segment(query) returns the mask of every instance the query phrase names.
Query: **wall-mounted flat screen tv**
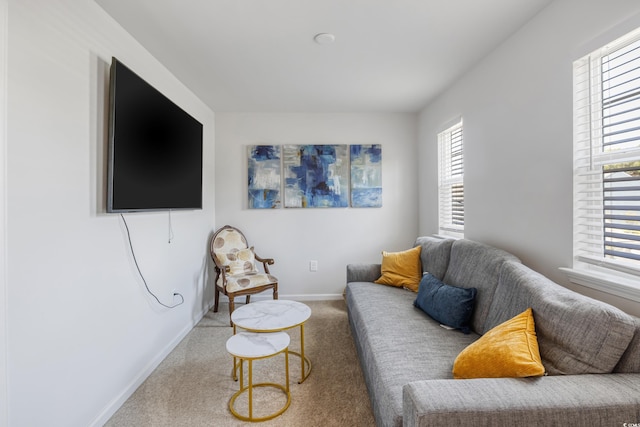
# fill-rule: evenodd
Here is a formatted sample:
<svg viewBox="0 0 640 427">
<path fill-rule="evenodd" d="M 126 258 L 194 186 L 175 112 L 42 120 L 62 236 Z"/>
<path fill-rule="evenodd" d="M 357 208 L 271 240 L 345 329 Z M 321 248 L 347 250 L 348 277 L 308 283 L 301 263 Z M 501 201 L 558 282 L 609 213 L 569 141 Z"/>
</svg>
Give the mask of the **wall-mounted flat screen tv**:
<svg viewBox="0 0 640 427">
<path fill-rule="evenodd" d="M 200 123 L 119 61 L 113 57 L 110 74 L 110 101 L 108 161 L 107 212 L 125 212 L 171 210 L 202 209 L 202 173 L 203 127 Z"/>
</svg>

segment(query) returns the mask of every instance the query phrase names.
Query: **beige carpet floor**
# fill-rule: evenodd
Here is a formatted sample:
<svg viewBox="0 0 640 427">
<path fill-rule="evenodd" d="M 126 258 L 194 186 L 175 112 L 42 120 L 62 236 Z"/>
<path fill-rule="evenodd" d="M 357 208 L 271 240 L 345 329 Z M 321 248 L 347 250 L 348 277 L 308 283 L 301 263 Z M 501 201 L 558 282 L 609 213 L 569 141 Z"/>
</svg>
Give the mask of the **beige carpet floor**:
<svg viewBox="0 0 640 427">
<path fill-rule="evenodd" d="M 291 404 L 283 414 L 271 420 L 258 423 L 243 422 L 234 417 L 228 409 L 229 399 L 240 387 L 231 377 L 233 362 L 225 347 L 226 340 L 232 335 L 232 328 L 228 326 L 228 307 L 222 304 L 218 313 L 210 311 L 111 418 L 105 426 L 112 427 L 238 426 L 249 425 L 271 426 L 342 427 L 375 426 L 368 395 L 349 328 L 345 303 L 341 301 L 315 301 L 306 303 L 311 307 L 312 315 L 305 325 L 305 352 L 312 365 L 311 375 L 301 384 L 297 384 L 300 378 L 300 358 L 290 354 L 290 378 Z M 274 357 L 254 362 L 254 383 L 265 382 L 284 383 L 284 353 Z M 284 393 L 274 388 L 260 387 L 254 390 L 254 416 L 263 416 L 281 407 L 286 401 Z M 291 337 L 290 351 L 300 351 L 299 327 L 287 331 Z M 246 392 L 236 400 L 236 411 L 246 413 L 247 407 Z"/>
</svg>

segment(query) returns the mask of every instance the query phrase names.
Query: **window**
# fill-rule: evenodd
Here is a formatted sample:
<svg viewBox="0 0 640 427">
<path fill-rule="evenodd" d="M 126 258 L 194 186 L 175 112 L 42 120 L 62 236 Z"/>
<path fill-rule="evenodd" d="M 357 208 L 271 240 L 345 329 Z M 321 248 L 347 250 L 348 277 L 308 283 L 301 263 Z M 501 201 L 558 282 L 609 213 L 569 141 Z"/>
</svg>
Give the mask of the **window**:
<svg viewBox="0 0 640 427">
<path fill-rule="evenodd" d="M 456 237 L 463 237 L 464 229 L 464 188 L 463 179 L 464 173 L 463 150 L 463 133 L 462 120 L 438 135 L 439 187 L 439 233 L 445 235 Z"/>
<path fill-rule="evenodd" d="M 640 269 L 640 29 L 574 62 L 574 268 L 585 269 L 619 277 L 635 287 L 639 287 Z"/>
</svg>

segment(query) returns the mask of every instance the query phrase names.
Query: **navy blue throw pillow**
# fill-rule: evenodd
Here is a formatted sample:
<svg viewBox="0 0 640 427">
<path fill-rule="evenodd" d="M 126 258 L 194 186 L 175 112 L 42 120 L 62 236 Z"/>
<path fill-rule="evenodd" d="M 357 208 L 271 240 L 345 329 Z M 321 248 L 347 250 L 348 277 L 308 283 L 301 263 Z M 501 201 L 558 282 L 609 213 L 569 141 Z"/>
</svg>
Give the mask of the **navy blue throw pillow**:
<svg viewBox="0 0 640 427">
<path fill-rule="evenodd" d="M 444 325 L 462 330 L 466 334 L 470 333 L 469 324 L 473 312 L 477 290 L 476 288 L 461 288 L 445 284 L 429 273 L 426 273 L 421 280 L 417 297 L 413 305 L 420 308 L 435 320 Z"/>
</svg>

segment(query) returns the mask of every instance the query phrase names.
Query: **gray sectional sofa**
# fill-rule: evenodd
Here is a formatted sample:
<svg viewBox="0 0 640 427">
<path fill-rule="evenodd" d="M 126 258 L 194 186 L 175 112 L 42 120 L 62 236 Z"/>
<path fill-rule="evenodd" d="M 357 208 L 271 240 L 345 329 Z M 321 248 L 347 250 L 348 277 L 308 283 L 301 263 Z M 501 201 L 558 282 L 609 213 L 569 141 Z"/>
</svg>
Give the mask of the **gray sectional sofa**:
<svg viewBox="0 0 640 427">
<path fill-rule="evenodd" d="M 477 293 L 470 334 L 446 329 L 414 305 L 416 293 L 404 289 L 371 283 L 381 276 L 381 264 L 352 264 L 347 266 L 346 298 L 350 325 L 365 378 L 377 426 L 450 426 L 454 425 L 499 426 L 551 425 L 564 426 L 620 426 L 640 423 L 640 320 L 604 303 L 568 290 L 526 267 L 514 255 L 471 240 L 447 240 L 420 236 L 422 268 L 447 284 L 463 288 L 476 287 Z M 529 308 L 533 309 L 540 355 L 546 371 L 545 376 L 533 378 L 452 379 L 452 366 L 458 354 L 488 330 Z"/>
</svg>

